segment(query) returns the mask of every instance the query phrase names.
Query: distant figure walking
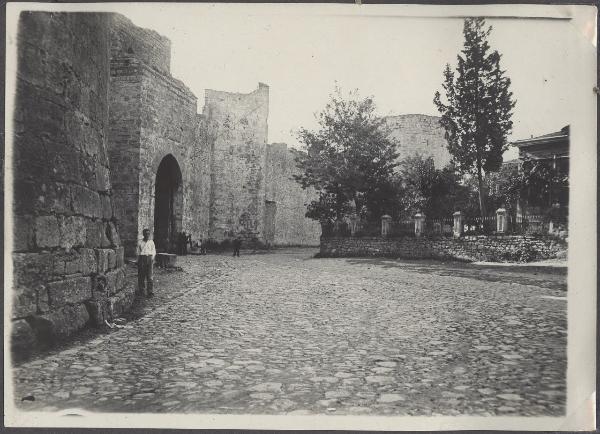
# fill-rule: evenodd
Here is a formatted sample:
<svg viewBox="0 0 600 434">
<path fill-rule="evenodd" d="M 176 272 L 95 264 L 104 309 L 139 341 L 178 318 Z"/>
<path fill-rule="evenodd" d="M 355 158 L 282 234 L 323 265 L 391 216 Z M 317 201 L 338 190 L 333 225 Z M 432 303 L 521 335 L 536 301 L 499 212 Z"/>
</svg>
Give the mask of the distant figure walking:
<svg viewBox="0 0 600 434">
<path fill-rule="evenodd" d="M 138 258 L 137 262 L 138 270 L 138 294 L 143 296 L 146 291 L 149 299 L 153 296 L 153 263 L 156 252 L 155 246 L 153 240 L 149 239 L 150 232 L 149 228 L 142 231 L 143 239 L 138 242 L 137 249 L 137 254 Z"/>
<path fill-rule="evenodd" d="M 233 254 L 234 258 L 235 256 L 239 257 L 240 255 L 240 250 L 242 242 L 240 238 L 238 237 L 233 240 Z"/>
</svg>

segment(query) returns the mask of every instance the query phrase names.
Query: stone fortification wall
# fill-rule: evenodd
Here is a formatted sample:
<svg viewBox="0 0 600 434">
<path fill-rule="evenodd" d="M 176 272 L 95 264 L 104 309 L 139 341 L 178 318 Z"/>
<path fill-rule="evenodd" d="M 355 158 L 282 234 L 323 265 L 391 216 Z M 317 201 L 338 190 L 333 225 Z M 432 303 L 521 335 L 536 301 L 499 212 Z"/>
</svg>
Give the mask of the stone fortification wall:
<svg viewBox="0 0 600 434">
<path fill-rule="evenodd" d="M 132 253 L 132 248 L 137 240 L 138 226 L 139 181 L 140 156 L 141 92 L 141 63 L 133 58 L 111 58 L 110 63 L 109 102 L 110 107 L 108 137 L 108 149 L 111 172 L 111 180 L 113 192 L 114 213 L 120 224 L 120 234 L 124 246 L 129 246 L 128 253 Z"/>
<path fill-rule="evenodd" d="M 108 117 L 109 48 L 108 43 L 109 16 L 102 14 L 23 12 L 19 19 L 17 88 L 15 99 L 13 149 L 14 211 L 12 342 L 14 350 L 23 350 L 72 333 L 90 322 L 98 324 L 128 308 L 132 300 L 132 288 L 124 288 L 123 253 L 113 212 L 106 145 Z"/>
<path fill-rule="evenodd" d="M 271 235 L 271 243 L 275 245 L 318 245 L 321 229 L 320 224 L 316 221 L 305 217 L 306 205 L 317 198 L 317 192 L 312 188 L 303 190 L 297 182 L 292 178 L 292 174 L 299 174 L 295 161 L 295 156 L 299 151 L 292 149 L 288 149 L 286 144 L 281 143 L 267 145 L 266 169 L 265 174 L 266 179 L 265 196 L 266 200 L 274 203 L 275 210 L 273 219 L 267 217 L 265 225 L 273 225 L 265 231 Z"/>
<path fill-rule="evenodd" d="M 203 114 L 205 118 L 212 158 L 209 219 L 210 223 L 210 238 L 219 241 L 238 234 L 250 239 L 263 237 L 264 224 L 263 219 L 265 206 L 264 202 L 265 190 L 264 169 L 266 153 L 269 87 L 261 83 L 256 91 L 248 94 L 232 93 L 210 90 L 206 91 Z"/>
<path fill-rule="evenodd" d="M 169 39 L 152 30 L 138 27 L 134 25 L 131 21 L 122 15 L 118 14 L 110 14 L 111 26 L 111 36 L 110 55 L 112 59 L 119 58 L 134 58 L 151 68 L 158 70 L 160 73 L 168 75 L 170 70 L 171 43 Z"/>
<path fill-rule="evenodd" d="M 193 238 L 197 239 L 208 232 L 208 189 L 210 185 L 210 151 L 207 147 L 201 129 L 202 120 L 197 114 L 197 99 L 182 82 L 169 76 L 160 74 L 150 69 L 144 69 L 142 81 L 141 116 L 140 168 L 139 172 L 140 188 L 138 231 L 145 227 L 152 228 L 154 224 L 154 202 L 156 174 L 161 161 L 168 155 L 174 156 L 180 168 L 182 179 L 181 192 L 183 199 L 181 213 L 177 219 L 177 230 L 192 234 Z"/>
<path fill-rule="evenodd" d="M 390 136 L 397 141 L 398 147 L 399 159 L 403 159 L 418 153 L 426 157 L 432 156 L 436 168 L 440 169 L 446 165 L 451 161 L 451 157 L 447 149 L 447 142 L 444 136 L 445 132 L 443 127 L 441 126 L 439 117 L 419 114 L 406 114 L 408 115 L 390 116 L 385 118 L 386 124 L 390 129 Z"/>
<path fill-rule="evenodd" d="M 446 259 L 455 259 L 473 261 L 488 261 L 517 260 L 521 257 L 531 260 L 537 260 L 555 258 L 557 254 L 565 249 L 565 244 L 550 238 L 540 238 L 519 235 L 507 236 L 467 236 L 455 239 L 449 238 L 417 238 L 413 237 L 393 238 L 372 237 L 366 238 L 330 238 L 322 237 L 320 245 L 320 255 L 324 257 L 338 257 L 369 256 L 392 257 L 407 259 L 427 259 L 431 258 Z"/>
<path fill-rule="evenodd" d="M 111 101 L 109 150 L 113 172 L 115 199 L 120 217 L 123 222 L 121 232 L 127 255 L 133 253 L 142 228 L 154 228 L 155 186 L 157 170 L 164 157 L 173 156 L 177 162 L 182 177 L 181 192 L 183 198 L 176 220 L 176 230 L 191 233 L 194 239 L 201 238 L 208 233 L 208 206 L 210 178 L 210 150 L 206 145 L 205 129 L 202 117 L 197 114 L 197 98 L 184 84 L 169 74 L 170 50 L 170 41 L 151 30 L 138 28 L 129 20 L 119 15 L 111 15 L 111 81 L 109 91 Z"/>
</svg>

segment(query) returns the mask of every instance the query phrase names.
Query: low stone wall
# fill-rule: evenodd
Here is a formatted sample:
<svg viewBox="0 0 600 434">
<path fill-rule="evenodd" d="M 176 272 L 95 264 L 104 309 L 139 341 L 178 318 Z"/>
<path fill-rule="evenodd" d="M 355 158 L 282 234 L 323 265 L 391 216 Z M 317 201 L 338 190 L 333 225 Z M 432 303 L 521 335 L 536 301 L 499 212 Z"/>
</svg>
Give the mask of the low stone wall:
<svg viewBox="0 0 600 434">
<path fill-rule="evenodd" d="M 566 250 L 566 243 L 550 238 L 542 238 L 530 236 L 514 235 L 495 235 L 493 236 L 466 236 L 454 239 L 450 238 L 405 237 L 399 238 L 367 237 L 363 238 L 321 237 L 320 250 L 320 257 L 346 257 L 369 256 L 394 257 L 406 259 L 427 259 L 431 258 L 446 259 L 456 259 L 470 261 L 521 262 L 553 258 L 560 252 Z"/>
</svg>

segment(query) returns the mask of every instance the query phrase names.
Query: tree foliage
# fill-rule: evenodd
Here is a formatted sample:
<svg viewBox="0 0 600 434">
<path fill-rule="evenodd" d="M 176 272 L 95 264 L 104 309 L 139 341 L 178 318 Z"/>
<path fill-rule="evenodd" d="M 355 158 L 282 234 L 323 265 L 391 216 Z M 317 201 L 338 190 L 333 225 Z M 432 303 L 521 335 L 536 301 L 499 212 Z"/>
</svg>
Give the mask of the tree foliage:
<svg viewBox="0 0 600 434">
<path fill-rule="evenodd" d="M 454 163 L 459 171 L 477 176 L 479 191 L 479 203 L 481 215 L 485 214 L 484 191 L 483 178 L 485 173 L 499 170 L 502 163 L 502 153 L 508 149 L 507 137 L 512 128 L 511 117 L 515 102 L 510 91 L 510 80 L 500 66 L 501 55 L 496 51 L 491 51 L 488 40 L 492 27 L 485 28 L 485 20 L 481 18 L 467 18 L 464 23 L 464 48 L 457 57 L 458 62 L 456 71 L 452 71 L 448 63 L 445 69 L 443 87 L 445 95 L 443 100 L 439 92 L 435 93 L 434 102 L 441 115 L 441 122 L 444 128 L 449 150 Z"/>
<path fill-rule="evenodd" d="M 400 177 L 402 181 L 402 189 L 401 193 L 403 207 L 402 211 L 405 217 L 411 217 L 417 212 L 424 212 L 428 217 L 437 218 L 449 217 L 457 207 L 464 207 L 469 198 L 469 189 L 461 184 L 461 176 L 451 164 L 441 170 L 435 168 L 433 158 L 416 154 L 402 160 L 400 164 Z"/>
<path fill-rule="evenodd" d="M 314 131 L 303 128 L 299 130 L 298 137 L 306 152 L 298 156 L 296 162 L 302 173 L 293 177 L 303 188 L 314 187 L 320 194 L 319 199 L 308 206 L 307 217 L 323 221 L 343 218 L 352 209 L 369 220 L 376 220 L 396 206 L 394 171 L 397 157 L 396 146 L 389 138 L 383 119 L 375 115 L 375 105 L 372 98 L 359 98 L 355 91 L 345 98 L 337 87 L 329 102 L 321 113 L 317 114 L 319 128 Z"/>
</svg>

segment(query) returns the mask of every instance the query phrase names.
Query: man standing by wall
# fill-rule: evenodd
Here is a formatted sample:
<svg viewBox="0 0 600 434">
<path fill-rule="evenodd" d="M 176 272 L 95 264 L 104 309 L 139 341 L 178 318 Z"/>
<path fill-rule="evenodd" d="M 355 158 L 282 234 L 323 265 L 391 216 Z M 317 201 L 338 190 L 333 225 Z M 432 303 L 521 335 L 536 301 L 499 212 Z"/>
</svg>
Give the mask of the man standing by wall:
<svg viewBox="0 0 600 434">
<path fill-rule="evenodd" d="M 153 296 L 153 263 L 156 252 L 155 246 L 153 240 L 149 239 L 150 230 L 145 228 L 142 232 L 144 238 L 138 242 L 137 250 L 138 262 L 137 260 L 138 268 L 138 295 L 144 295 L 144 289 L 146 289 L 148 299 Z"/>
</svg>

